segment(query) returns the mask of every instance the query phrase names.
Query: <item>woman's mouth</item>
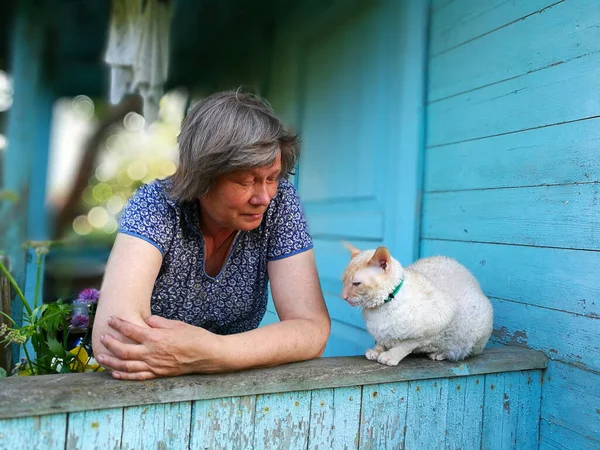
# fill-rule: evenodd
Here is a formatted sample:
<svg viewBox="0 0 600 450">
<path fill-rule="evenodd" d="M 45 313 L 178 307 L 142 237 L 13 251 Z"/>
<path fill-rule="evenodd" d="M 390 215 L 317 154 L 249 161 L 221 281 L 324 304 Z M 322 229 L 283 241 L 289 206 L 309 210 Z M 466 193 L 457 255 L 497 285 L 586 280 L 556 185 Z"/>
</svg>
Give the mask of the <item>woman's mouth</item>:
<svg viewBox="0 0 600 450">
<path fill-rule="evenodd" d="M 260 214 L 244 214 L 242 215 L 252 220 L 257 220 L 262 219 L 263 215 L 263 213 L 258 213 Z"/>
</svg>

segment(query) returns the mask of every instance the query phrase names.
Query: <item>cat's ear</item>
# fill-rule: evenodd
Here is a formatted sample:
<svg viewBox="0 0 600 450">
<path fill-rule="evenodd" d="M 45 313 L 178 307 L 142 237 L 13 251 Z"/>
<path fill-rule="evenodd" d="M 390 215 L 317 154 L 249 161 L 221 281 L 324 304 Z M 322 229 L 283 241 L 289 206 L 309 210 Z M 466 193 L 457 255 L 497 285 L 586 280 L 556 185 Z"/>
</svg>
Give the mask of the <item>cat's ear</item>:
<svg viewBox="0 0 600 450">
<path fill-rule="evenodd" d="M 361 250 L 358 249 L 351 244 L 345 241 L 344 240 L 343 245 L 350 251 L 351 255 L 351 258 L 353 258 L 359 254 L 360 252 L 361 254 Z"/>
<path fill-rule="evenodd" d="M 391 260 L 391 256 L 387 248 L 382 246 L 377 248 L 373 256 L 369 262 L 370 265 L 376 266 L 386 270 Z"/>
</svg>

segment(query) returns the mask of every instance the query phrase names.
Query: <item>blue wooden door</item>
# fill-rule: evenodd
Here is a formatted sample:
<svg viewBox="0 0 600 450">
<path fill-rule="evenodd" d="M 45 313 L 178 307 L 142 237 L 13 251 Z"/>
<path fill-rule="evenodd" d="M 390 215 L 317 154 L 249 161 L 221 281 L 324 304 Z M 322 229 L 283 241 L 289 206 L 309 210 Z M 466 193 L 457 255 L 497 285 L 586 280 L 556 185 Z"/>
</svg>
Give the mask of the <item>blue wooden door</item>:
<svg viewBox="0 0 600 450">
<path fill-rule="evenodd" d="M 425 42 L 425 6 L 419 1 L 347 2 L 337 10 L 328 9 L 319 14 L 300 15 L 295 25 L 288 26 L 276 49 L 273 88 L 268 95 L 275 106 L 300 133 L 302 140 L 302 153 L 295 182 L 304 205 L 314 243 L 319 273 L 328 308 L 332 318 L 332 334 L 326 350 L 326 356 L 363 354 L 373 341 L 366 331 L 360 308 L 350 308 L 340 296 L 342 289 L 341 278 L 350 256 L 341 243 L 345 240 L 364 250 L 385 244 L 404 265 L 416 258 L 418 232 L 421 137 L 422 131 L 423 66 Z"/>
<path fill-rule="evenodd" d="M 368 7 L 337 23 L 332 23 L 316 36 L 306 42 L 301 53 L 300 131 L 303 143 L 297 183 L 315 243 L 315 251 L 322 286 L 333 322 L 332 334 L 326 351 L 326 355 L 361 354 L 373 343 L 366 330 L 360 309 L 351 307 L 339 297 L 342 289 L 341 278 L 350 256 L 340 241 L 347 240 L 363 250 L 386 244 L 403 264 L 411 262 L 415 254 L 414 242 L 418 212 L 415 207 L 417 186 L 398 179 L 399 161 L 406 161 L 417 174 L 419 147 L 414 145 L 402 146 L 403 131 L 409 134 L 411 123 L 401 124 L 400 113 L 402 105 L 402 68 L 405 58 L 400 47 L 402 12 L 398 2 L 374 2 Z M 402 227 L 401 222 L 412 224 L 408 229 Z"/>
</svg>

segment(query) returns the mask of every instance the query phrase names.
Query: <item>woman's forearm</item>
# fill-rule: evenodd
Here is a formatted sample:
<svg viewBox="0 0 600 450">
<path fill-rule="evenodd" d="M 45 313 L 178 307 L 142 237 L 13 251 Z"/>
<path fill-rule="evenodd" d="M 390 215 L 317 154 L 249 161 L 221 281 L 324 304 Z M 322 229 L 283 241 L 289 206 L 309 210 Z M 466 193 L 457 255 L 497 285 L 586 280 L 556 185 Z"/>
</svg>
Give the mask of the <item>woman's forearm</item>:
<svg viewBox="0 0 600 450">
<path fill-rule="evenodd" d="M 261 327 L 248 332 L 232 335 L 220 336 L 219 351 L 221 358 L 223 371 L 243 370 L 249 368 L 274 366 L 279 364 L 316 358 L 322 356 L 329 333 L 329 321 L 316 319 L 291 319 Z"/>
</svg>

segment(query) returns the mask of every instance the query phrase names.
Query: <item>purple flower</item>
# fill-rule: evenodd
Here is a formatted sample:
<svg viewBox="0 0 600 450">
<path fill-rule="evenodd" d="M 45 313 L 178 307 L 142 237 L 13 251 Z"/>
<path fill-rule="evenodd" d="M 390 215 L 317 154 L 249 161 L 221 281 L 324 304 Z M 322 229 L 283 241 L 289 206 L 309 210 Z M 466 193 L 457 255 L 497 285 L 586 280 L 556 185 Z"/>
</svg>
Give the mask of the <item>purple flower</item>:
<svg viewBox="0 0 600 450">
<path fill-rule="evenodd" d="M 89 322 L 89 319 L 87 315 L 81 314 L 76 314 L 72 317 L 71 324 L 72 326 L 76 328 L 83 329 L 87 327 Z"/>
<path fill-rule="evenodd" d="M 99 298 L 99 292 L 97 289 L 89 288 L 80 292 L 78 299 L 81 302 L 89 305 L 97 303 L 97 302 Z"/>
</svg>

